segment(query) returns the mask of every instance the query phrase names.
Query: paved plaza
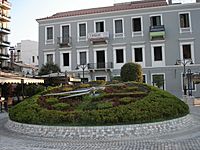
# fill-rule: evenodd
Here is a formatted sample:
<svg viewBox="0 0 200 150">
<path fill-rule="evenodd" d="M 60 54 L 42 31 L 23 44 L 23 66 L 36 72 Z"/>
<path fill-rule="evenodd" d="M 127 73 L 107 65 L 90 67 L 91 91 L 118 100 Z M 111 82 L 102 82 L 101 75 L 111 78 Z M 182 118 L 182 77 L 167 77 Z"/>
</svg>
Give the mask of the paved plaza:
<svg viewBox="0 0 200 150">
<path fill-rule="evenodd" d="M 171 131 L 166 134 L 159 135 L 155 134 L 154 136 L 149 137 L 143 137 L 121 138 L 107 139 L 97 140 L 93 139 L 87 140 L 86 139 L 82 140 L 77 140 L 57 138 L 48 138 L 32 136 L 25 135 L 10 131 L 5 126 L 8 119 L 8 114 L 4 112 L 5 113 L 0 113 L 0 150 L 199 150 L 200 148 L 200 107 L 190 105 L 191 114 L 195 121 L 191 123 L 191 126 L 187 126 L 187 128 L 184 128 L 178 131 Z"/>
</svg>

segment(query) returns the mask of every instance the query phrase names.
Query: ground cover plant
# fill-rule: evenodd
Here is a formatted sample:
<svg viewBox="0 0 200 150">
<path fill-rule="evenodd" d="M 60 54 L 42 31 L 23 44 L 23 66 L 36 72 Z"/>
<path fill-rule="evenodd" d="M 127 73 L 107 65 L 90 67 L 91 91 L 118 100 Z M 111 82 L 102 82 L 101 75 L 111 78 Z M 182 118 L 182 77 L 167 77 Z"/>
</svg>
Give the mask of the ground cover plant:
<svg viewBox="0 0 200 150">
<path fill-rule="evenodd" d="M 95 83 L 84 85 L 73 86 L 55 87 L 49 88 L 49 89 L 31 97 L 9 110 L 10 119 L 18 122 L 34 124 L 53 125 L 78 126 L 85 126 L 108 125 L 131 124 L 153 122 L 166 120 L 181 117 L 187 115 L 189 112 L 188 106 L 178 98 L 165 91 L 159 89 L 145 84 L 133 82 L 129 82 L 113 84 L 105 84 L 105 81 L 99 84 Z M 66 98 L 66 96 L 69 96 L 71 91 L 82 89 L 89 89 L 95 85 L 103 87 L 100 88 L 96 88 L 95 94 L 94 91 L 83 96 L 74 97 Z"/>
</svg>

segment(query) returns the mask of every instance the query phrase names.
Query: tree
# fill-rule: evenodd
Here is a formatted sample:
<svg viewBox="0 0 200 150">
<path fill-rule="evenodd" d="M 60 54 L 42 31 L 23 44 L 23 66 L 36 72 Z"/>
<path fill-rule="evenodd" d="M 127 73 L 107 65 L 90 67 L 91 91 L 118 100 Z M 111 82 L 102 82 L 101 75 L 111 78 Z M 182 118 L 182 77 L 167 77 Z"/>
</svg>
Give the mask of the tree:
<svg viewBox="0 0 200 150">
<path fill-rule="evenodd" d="M 52 73 L 60 72 L 60 69 L 58 65 L 53 63 L 45 63 L 47 64 L 43 65 L 39 71 L 38 75 L 42 76 L 40 75 L 46 75 Z"/>
<path fill-rule="evenodd" d="M 142 68 L 140 64 L 134 63 L 127 63 L 123 65 L 121 69 L 121 77 L 122 81 L 127 82 L 127 81 L 131 81 L 142 82 L 143 80 L 142 72 Z"/>
</svg>

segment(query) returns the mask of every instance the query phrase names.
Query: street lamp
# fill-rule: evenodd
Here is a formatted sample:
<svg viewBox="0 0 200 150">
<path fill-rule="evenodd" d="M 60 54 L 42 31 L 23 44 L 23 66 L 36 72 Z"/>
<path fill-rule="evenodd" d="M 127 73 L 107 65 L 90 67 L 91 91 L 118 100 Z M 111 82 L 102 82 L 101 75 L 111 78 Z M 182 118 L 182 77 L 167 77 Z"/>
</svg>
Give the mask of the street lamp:
<svg viewBox="0 0 200 150">
<path fill-rule="evenodd" d="M 182 63 L 183 67 L 183 85 L 184 95 L 187 95 L 187 89 L 185 83 L 185 77 L 186 73 L 185 66 L 190 63 L 190 64 L 194 64 L 193 63 L 192 59 L 184 59 L 180 60 L 182 59 L 177 59 L 176 62 L 175 66 L 176 65 L 181 65 Z"/>
<path fill-rule="evenodd" d="M 82 70 L 83 78 L 82 82 L 83 81 L 84 84 L 84 77 L 85 69 L 87 68 L 88 64 L 79 64 L 81 65 L 77 65 L 76 70 L 77 70 L 81 68 Z"/>
<path fill-rule="evenodd" d="M 66 69 L 65 74 L 65 83 L 67 86 L 68 82 L 68 74 Z"/>
</svg>

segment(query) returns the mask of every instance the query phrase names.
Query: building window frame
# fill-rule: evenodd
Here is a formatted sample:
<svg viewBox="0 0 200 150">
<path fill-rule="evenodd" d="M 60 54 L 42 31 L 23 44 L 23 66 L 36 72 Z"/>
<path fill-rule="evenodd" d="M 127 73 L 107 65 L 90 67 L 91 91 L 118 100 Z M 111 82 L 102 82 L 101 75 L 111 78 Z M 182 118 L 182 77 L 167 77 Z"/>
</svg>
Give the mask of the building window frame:
<svg viewBox="0 0 200 150">
<path fill-rule="evenodd" d="M 191 58 L 193 62 L 194 63 L 195 63 L 194 50 L 194 41 L 188 41 L 186 42 L 180 42 L 180 59 L 183 60 L 184 59 L 183 56 L 183 45 L 190 45 L 191 47 L 190 46 L 191 50 Z"/>
<path fill-rule="evenodd" d="M 132 47 L 132 61 L 139 64 L 143 67 L 145 67 L 145 45 L 135 45 L 133 46 Z M 135 48 L 142 48 L 142 60 L 144 61 L 140 62 L 135 62 Z"/>
<path fill-rule="evenodd" d="M 143 36 L 144 36 L 143 29 L 143 17 L 141 16 L 133 16 L 135 17 L 131 17 L 131 27 L 132 33 L 132 37 Z M 135 31 L 134 33 L 133 28 L 133 19 L 138 19 L 136 18 L 140 18 L 141 24 L 141 31 Z"/>
<path fill-rule="evenodd" d="M 89 62 L 89 50 L 87 49 L 83 49 L 85 50 L 77 50 L 77 65 L 80 65 L 80 53 L 82 52 L 86 52 L 86 64 L 90 63 Z M 85 70 L 89 69 L 87 68 L 87 66 Z M 80 70 L 81 70 L 80 66 L 79 69 Z"/>
<path fill-rule="evenodd" d="M 103 32 L 106 32 L 105 20 L 95 20 L 94 23 L 94 32 L 97 33 L 101 33 L 101 32 L 97 32 L 96 27 L 96 23 L 101 22 L 103 22 L 104 27 L 104 31 Z"/>
<path fill-rule="evenodd" d="M 147 80 L 147 74 L 143 74 L 143 83 L 145 83 L 147 84 L 148 83 Z M 144 82 L 144 78 L 145 78 L 145 82 Z"/>
<path fill-rule="evenodd" d="M 54 26 L 45 26 L 45 45 L 52 44 L 54 44 Z M 47 30 L 49 29 L 47 28 L 52 28 L 52 39 L 48 39 L 48 35 L 46 34 L 48 34 Z"/>
<path fill-rule="evenodd" d="M 151 45 L 151 49 L 152 63 L 152 67 L 164 67 L 165 65 L 165 44 L 163 43 L 161 44 L 153 44 Z M 162 51 L 162 60 L 160 61 L 155 61 L 154 58 L 155 57 L 154 54 L 154 47 L 161 47 L 162 48 L 161 53 Z"/>
<path fill-rule="evenodd" d="M 95 80 L 96 82 L 98 77 L 102 77 L 105 78 L 105 81 L 108 81 L 108 79 L 106 75 L 97 75 L 96 77 L 95 75 Z"/>
<path fill-rule="evenodd" d="M 120 46 L 122 47 L 113 47 L 113 60 L 114 68 L 117 69 L 121 69 L 121 68 L 126 62 L 126 47 L 124 46 Z M 117 63 L 117 55 L 116 57 L 117 53 L 117 50 L 123 50 L 123 63 Z"/>
<path fill-rule="evenodd" d="M 105 63 L 108 63 L 107 48 L 103 47 L 101 48 L 95 48 L 93 49 L 94 59 L 94 64 L 97 64 L 97 51 L 104 51 L 105 59 Z"/>
<path fill-rule="evenodd" d="M 114 35 L 113 33 L 114 37 L 115 38 L 124 38 L 125 37 L 124 34 L 124 19 L 122 18 L 115 18 L 117 19 L 113 19 L 113 31 Z M 117 21 L 120 20 L 122 21 L 122 33 L 116 33 L 116 21 Z"/>
<path fill-rule="evenodd" d="M 183 72 L 181 72 L 181 78 L 180 76 L 181 80 L 181 88 L 182 92 L 184 92 L 183 85 Z M 192 82 L 192 86 L 194 90 L 192 90 L 192 92 L 196 92 L 197 90 L 197 86 L 194 82 L 193 80 Z M 188 88 L 188 82 L 186 80 L 185 86 L 186 84 L 186 88 Z M 193 73 L 195 72 L 190 72 Z M 187 71 L 187 70 L 186 69 L 186 71 Z M 186 73 L 187 75 L 187 72 Z M 188 91 L 188 90 L 187 89 L 187 91 Z"/>
<path fill-rule="evenodd" d="M 35 56 L 32 56 L 32 63 L 35 63 Z"/>
<path fill-rule="evenodd" d="M 71 71 L 71 51 L 60 51 L 60 66 L 61 72 L 67 71 L 65 70 Z M 63 54 L 65 53 L 69 53 L 69 66 L 64 66 Z"/>
<path fill-rule="evenodd" d="M 190 12 L 180 12 L 178 13 L 179 27 L 180 33 L 183 33 L 192 32 L 192 25 L 191 22 L 192 24 L 191 20 L 191 16 Z M 181 27 L 181 25 L 180 18 L 181 20 L 180 15 L 182 15 L 183 14 L 188 14 L 189 20 L 188 19 L 189 23 L 189 27 Z"/>
<path fill-rule="evenodd" d="M 151 24 L 151 17 L 161 16 L 160 17 L 160 25 L 163 25 L 163 19 L 162 14 L 154 14 L 152 15 L 149 16 L 150 21 L 149 19 L 150 23 L 150 26 L 154 26 Z"/>
<path fill-rule="evenodd" d="M 87 22 L 78 22 L 77 25 L 77 39 L 78 43 L 80 41 L 86 41 L 87 39 L 87 29 L 88 31 L 87 26 Z M 80 36 L 80 24 L 85 24 L 86 28 L 85 31 L 86 29 L 86 35 L 84 36 Z"/>
<path fill-rule="evenodd" d="M 166 80 L 165 73 L 151 73 L 151 85 L 154 86 L 153 80 L 153 76 L 156 75 L 163 75 L 164 79 L 164 83 L 163 88 L 159 88 L 161 89 L 165 88 L 163 89 L 166 90 Z"/>
<path fill-rule="evenodd" d="M 69 26 L 69 37 L 71 37 L 71 25 L 69 24 L 61 24 L 60 27 L 60 34 L 61 40 L 63 38 L 62 35 L 63 34 L 62 31 L 63 33 L 62 28 L 64 26 Z"/>
<path fill-rule="evenodd" d="M 48 54 L 52 54 L 53 56 L 53 62 L 55 65 L 55 52 L 44 52 L 44 64 L 48 63 L 47 62 L 47 56 Z"/>
</svg>

